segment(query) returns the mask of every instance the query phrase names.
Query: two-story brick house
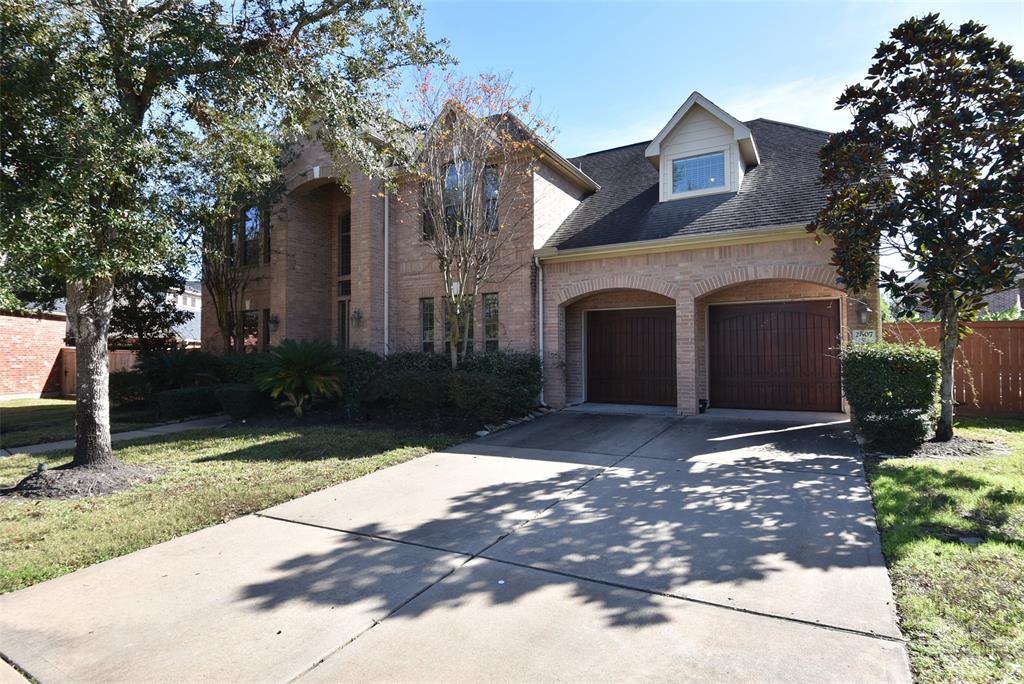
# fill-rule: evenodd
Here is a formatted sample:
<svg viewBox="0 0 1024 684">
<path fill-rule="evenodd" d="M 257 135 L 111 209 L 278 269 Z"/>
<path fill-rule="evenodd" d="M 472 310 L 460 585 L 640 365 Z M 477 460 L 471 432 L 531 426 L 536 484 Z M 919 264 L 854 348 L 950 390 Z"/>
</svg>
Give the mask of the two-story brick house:
<svg viewBox="0 0 1024 684">
<path fill-rule="evenodd" d="M 473 344 L 477 350 L 499 347 L 540 353 L 545 363 L 544 401 L 554 406 L 590 402 L 674 405 L 680 414 L 695 414 L 701 405 L 719 407 L 839 410 L 842 402 L 835 346 L 854 330 L 879 331 L 877 289 L 853 297 L 837 286 L 828 240 L 817 242 L 805 227 L 824 203 L 816 156 L 828 133 L 763 119 L 741 122 L 694 92 L 652 140 L 567 159 L 547 149 L 524 201 L 532 229 L 517 232 L 515 250 L 522 267 L 486 291 L 475 306 Z M 444 350 L 441 280 L 434 258 L 423 238 L 417 187 L 401 186 L 394 197 L 382 191 L 380 183 L 352 171 L 347 192 L 339 186 L 329 156 L 312 142 L 286 168 L 287 194 L 268 220 L 247 222 L 240 239 L 255 276 L 245 299 L 246 319 L 264 347 L 288 338 L 315 338 L 385 354 L 405 350 Z M 217 348 L 215 322 L 203 320 L 204 348 Z"/>
</svg>

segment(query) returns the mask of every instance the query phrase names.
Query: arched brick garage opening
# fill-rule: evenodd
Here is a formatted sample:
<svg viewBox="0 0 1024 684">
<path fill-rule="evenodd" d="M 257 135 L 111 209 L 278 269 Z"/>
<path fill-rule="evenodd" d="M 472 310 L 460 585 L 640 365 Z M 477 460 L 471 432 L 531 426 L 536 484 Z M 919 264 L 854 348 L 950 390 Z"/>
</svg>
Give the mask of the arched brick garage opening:
<svg viewBox="0 0 1024 684">
<path fill-rule="evenodd" d="M 677 402 L 677 359 L 675 299 L 660 293 L 641 289 L 617 288 L 592 292 L 572 298 L 563 304 L 566 402 L 572 404 L 584 402 L 663 405 L 675 406 Z"/>
<path fill-rule="evenodd" d="M 831 284 L 784 278 L 770 278 L 734 283 L 706 292 L 695 301 L 698 397 L 714 408 L 838 411 L 843 408 L 837 352 L 846 328 L 848 303 L 845 293 Z"/>
</svg>

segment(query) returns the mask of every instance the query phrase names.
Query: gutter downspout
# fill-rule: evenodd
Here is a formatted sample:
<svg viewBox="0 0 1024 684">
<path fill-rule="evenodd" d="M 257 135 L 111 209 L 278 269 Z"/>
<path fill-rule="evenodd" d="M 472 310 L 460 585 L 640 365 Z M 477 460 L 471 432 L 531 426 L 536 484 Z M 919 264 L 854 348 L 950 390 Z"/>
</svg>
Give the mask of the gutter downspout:
<svg viewBox="0 0 1024 684">
<path fill-rule="evenodd" d="M 543 286 L 543 267 L 538 257 L 534 254 L 534 262 L 537 268 L 537 317 L 538 351 L 540 359 L 542 374 L 542 380 L 544 375 L 544 309 Z M 544 389 L 543 381 L 539 400 L 541 405 L 546 405 Z"/>
<path fill-rule="evenodd" d="M 389 194 L 385 188 L 383 199 L 384 203 L 383 208 L 383 238 L 384 242 L 383 253 L 383 295 L 384 299 L 383 304 L 383 355 L 388 356 L 390 351 L 389 338 Z"/>
</svg>

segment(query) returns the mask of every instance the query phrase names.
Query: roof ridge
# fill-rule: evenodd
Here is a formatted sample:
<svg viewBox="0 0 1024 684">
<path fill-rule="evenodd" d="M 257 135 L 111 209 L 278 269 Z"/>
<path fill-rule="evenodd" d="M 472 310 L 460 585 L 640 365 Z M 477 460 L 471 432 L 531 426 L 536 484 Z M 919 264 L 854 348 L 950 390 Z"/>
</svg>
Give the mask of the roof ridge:
<svg viewBox="0 0 1024 684">
<path fill-rule="evenodd" d="M 748 124 L 759 121 L 785 126 L 828 135 L 833 135 L 834 132 L 786 122 L 770 119 L 763 117 L 753 119 L 743 123 Z"/>
<path fill-rule="evenodd" d="M 600 154 L 630 147 L 649 144 L 651 140 L 646 140 L 618 146 L 610 148 L 598 150 L 569 158 L 571 160 L 580 159 L 584 157 Z"/>
</svg>

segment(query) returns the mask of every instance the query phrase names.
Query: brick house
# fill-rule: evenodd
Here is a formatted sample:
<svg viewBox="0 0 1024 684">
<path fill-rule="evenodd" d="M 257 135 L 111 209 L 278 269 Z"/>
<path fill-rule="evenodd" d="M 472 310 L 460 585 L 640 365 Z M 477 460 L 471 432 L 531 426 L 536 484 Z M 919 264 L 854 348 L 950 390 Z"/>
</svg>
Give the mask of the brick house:
<svg viewBox="0 0 1024 684">
<path fill-rule="evenodd" d="M 835 346 L 857 329 L 879 334 L 878 289 L 852 296 L 838 287 L 827 240 L 818 243 L 805 227 L 824 203 L 816 156 L 828 133 L 762 119 L 742 123 L 696 92 L 672 116 L 653 140 L 567 159 L 548 148 L 524 200 L 533 230 L 517 233 L 514 249 L 522 267 L 487 291 L 474 306 L 474 349 L 506 348 L 540 353 L 545 363 L 544 401 L 554 406 L 591 402 L 673 405 L 680 414 L 694 414 L 703 406 L 719 407 L 836 410 L 843 408 Z M 422 240 L 417 187 L 402 185 L 393 197 L 381 192 L 380 184 L 356 172 L 349 174 L 349 191 L 341 190 L 327 153 L 310 142 L 286 169 L 287 195 L 265 218 L 246 221 L 238 242 L 255 272 L 244 306 L 246 320 L 264 348 L 287 338 L 316 338 L 386 354 L 400 350 L 443 350 L 442 288 L 434 258 Z M 210 315 L 203 320 L 203 347 L 218 348 L 216 324 Z"/>
</svg>

